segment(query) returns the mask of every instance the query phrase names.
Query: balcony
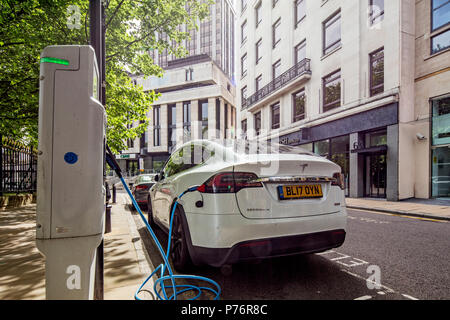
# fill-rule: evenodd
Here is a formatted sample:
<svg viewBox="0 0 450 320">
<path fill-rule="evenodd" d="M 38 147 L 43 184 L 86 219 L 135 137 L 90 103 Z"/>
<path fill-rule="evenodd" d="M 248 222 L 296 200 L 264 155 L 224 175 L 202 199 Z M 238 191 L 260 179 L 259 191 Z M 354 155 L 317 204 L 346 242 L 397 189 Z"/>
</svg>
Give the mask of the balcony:
<svg viewBox="0 0 450 320">
<path fill-rule="evenodd" d="M 254 94 L 247 99 L 243 99 L 242 106 L 242 110 L 253 109 L 268 101 L 272 97 L 278 96 L 280 94 L 305 81 L 310 79 L 311 74 L 310 65 L 310 59 L 304 59 L 295 65 L 265 86 L 259 90 Z"/>
</svg>

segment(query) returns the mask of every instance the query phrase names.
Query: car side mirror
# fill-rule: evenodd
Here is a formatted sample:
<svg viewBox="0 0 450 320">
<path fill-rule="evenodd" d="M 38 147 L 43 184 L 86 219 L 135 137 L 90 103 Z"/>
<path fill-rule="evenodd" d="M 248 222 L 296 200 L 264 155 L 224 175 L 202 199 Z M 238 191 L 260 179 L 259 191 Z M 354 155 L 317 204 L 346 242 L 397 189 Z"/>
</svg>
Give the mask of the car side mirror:
<svg viewBox="0 0 450 320">
<path fill-rule="evenodd" d="M 131 188 L 133 187 L 133 183 L 131 181 L 129 184 L 130 189 Z"/>
<path fill-rule="evenodd" d="M 156 174 L 155 178 L 154 176 L 154 181 L 157 182 L 159 181 L 159 174 Z"/>
</svg>

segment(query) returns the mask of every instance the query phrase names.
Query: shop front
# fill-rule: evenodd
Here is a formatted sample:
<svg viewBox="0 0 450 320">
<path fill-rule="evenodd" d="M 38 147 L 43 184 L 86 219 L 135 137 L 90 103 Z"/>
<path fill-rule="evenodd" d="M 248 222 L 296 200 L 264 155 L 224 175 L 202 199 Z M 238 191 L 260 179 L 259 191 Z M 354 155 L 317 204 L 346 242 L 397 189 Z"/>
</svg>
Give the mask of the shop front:
<svg viewBox="0 0 450 320">
<path fill-rule="evenodd" d="M 346 196 L 357 198 L 367 197 L 376 198 L 386 198 L 390 200 L 398 200 L 398 104 L 394 103 L 316 126 L 302 129 L 298 131 L 278 138 L 281 144 L 301 146 L 322 156 L 338 164 L 342 169 L 345 179 L 345 192 Z"/>
</svg>

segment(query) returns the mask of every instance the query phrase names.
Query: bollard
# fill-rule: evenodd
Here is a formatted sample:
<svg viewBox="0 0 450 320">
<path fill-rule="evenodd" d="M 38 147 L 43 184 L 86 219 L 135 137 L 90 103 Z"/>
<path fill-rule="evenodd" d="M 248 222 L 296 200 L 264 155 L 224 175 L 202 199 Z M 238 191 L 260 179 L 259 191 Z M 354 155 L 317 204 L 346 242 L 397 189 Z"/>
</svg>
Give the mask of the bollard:
<svg viewBox="0 0 450 320">
<path fill-rule="evenodd" d="M 116 186 L 117 185 L 113 184 L 112 192 L 113 192 L 112 197 L 112 201 L 115 205 L 116 201 Z"/>
<path fill-rule="evenodd" d="M 110 233 L 112 228 L 111 227 L 111 211 L 112 205 L 108 204 L 107 203 L 106 207 L 105 228 L 105 234 L 108 233 Z"/>
<path fill-rule="evenodd" d="M 105 181 L 106 197 L 106 203 L 108 203 L 110 201 L 111 197 L 111 191 L 109 187 L 109 185 L 107 181 Z"/>
</svg>

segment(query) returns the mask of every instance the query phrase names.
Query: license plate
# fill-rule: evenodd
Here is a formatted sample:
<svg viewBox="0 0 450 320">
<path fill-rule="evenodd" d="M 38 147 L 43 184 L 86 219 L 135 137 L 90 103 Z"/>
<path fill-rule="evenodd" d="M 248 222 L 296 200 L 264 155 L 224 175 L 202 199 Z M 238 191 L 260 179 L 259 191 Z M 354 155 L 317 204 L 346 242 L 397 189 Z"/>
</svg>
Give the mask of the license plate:
<svg viewBox="0 0 450 320">
<path fill-rule="evenodd" d="M 290 186 L 278 186 L 279 199 L 282 200 L 300 199 L 307 198 L 319 198 L 323 197 L 323 194 L 321 185 L 294 185 Z"/>
</svg>

